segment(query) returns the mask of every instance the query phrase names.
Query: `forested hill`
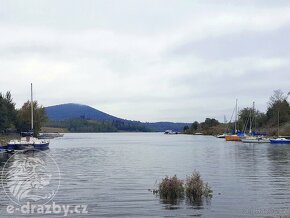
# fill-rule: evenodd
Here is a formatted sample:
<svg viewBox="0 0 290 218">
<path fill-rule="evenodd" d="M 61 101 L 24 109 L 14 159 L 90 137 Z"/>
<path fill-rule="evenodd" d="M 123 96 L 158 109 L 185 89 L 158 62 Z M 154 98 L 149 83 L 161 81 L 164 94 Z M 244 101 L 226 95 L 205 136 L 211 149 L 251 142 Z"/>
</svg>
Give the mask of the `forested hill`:
<svg viewBox="0 0 290 218">
<path fill-rule="evenodd" d="M 98 110 L 89 106 L 85 105 L 78 104 L 72 103 L 67 103 L 69 104 L 64 104 L 46 107 L 45 108 L 47 114 L 50 121 L 49 124 L 50 126 L 61 127 L 66 127 L 72 131 L 92 131 L 100 131 L 97 129 L 106 129 L 106 131 L 139 131 L 143 132 L 152 131 L 164 131 L 168 129 L 175 131 L 182 131 L 184 126 L 190 124 L 186 123 L 160 122 L 152 123 L 144 123 L 137 121 L 128 120 L 116 117 Z M 90 122 L 88 123 L 84 120 L 97 121 L 99 122 Z M 81 129 L 78 125 L 82 125 Z M 81 122 L 76 120 L 80 120 L 81 118 Z M 104 125 L 107 128 L 103 128 Z"/>
<path fill-rule="evenodd" d="M 49 120 L 64 120 L 76 118 L 90 119 L 104 121 L 123 120 L 121 119 L 113 116 L 86 105 L 77 104 L 73 103 L 69 103 L 67 104 L 62 104 L 53 106 L 45 107 L 46 112 L 48 116 Z"/>
</svg>

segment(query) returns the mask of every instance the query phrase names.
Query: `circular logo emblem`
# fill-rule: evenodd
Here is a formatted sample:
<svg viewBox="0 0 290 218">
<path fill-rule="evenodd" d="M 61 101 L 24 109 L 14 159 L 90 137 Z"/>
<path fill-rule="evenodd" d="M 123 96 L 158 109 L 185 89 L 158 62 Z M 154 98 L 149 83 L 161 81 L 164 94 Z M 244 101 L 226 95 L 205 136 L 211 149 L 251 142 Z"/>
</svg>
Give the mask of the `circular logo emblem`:
<svg viewBox="0 0 290 218">
<path fill-rule="evenodd" d="M 6 194 L 10 199 L 11 201 L 20 206 L 28 202 L 40 204 L 45 204 L 52 200 L 56 194 L 58 190 L 60 183 L 60 171 L 58 166 L 54 159 L 49 155 L 42 151 L 34 149 L 30 149 L 28 150 L 20 151 L 12 155 L 6 162 L 2 170 L 2 186 Z"/>
</svg>

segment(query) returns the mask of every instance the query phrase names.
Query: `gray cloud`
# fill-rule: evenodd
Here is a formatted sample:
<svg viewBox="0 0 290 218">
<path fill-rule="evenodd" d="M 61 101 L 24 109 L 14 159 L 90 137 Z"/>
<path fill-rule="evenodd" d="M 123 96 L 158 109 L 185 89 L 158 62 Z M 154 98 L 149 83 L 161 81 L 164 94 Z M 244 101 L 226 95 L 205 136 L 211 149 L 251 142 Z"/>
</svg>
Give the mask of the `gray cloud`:
<svg viewBox="0 0 290 218">
<path fill-rule="evenodd" d="M 177 55 L 195 55 L 202 58 L 207 59 L 230 59 L 239 57 L 258 56 L 262 57 L 273 56 L 290 56 L 290 46 L 287 42 L 290 36 L 290 25 L 271 32 L 248 32 L 229 34 L 229 35 L 203 39 L 196 41 L 188 42 L 174 49 L 172 52 Z"/>
<path fill-rule="evenodd" d="M 290 59 L 288 39 L 290 35 L 290 1 L 253 1 L 248 0 L 226 1 L 147 0 L 141 1 L 128 0 L 124 1 L 112 0 L 61 1 L 51 0 L 12 1 L 0 0 L 0 57 L 1 91 L 11 90 L 18 107 L 29 98 L 29 84 L 33 81 L 35 88 L 35 96 L 43 106 L 69 102 L 88 104 L 101 110 L 123 118 L 146 121 L 155 121 L 166 120 L 190 122 L 196 120 L 201 121 L 208 117 L 215 117 L 222 121 L 224 115 L 230 116 L 237 97 L 241 107 L 249 106 L 254 99 L 257 103 L 257 107 L 262 111 L 266 109 L 267 101 L 273 90 L 279 88 L 289 93 L 290 79 L 288 75 L 290 68 Z"/>
</svg>

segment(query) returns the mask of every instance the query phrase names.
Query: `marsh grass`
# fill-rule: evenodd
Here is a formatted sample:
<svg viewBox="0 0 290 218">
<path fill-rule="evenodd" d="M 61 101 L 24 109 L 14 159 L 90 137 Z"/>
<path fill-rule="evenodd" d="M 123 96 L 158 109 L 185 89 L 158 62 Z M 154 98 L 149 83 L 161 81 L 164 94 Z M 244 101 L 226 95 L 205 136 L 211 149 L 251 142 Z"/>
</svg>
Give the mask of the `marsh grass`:
<svg viewBox="0 0 290 218">
<path fill-rule="evenodd" d="M 159 194 L 161 199 L 166 200 L 170 202 L 175 202 L 186 197 L 186 199 L 190 202 L 200 202 L 204 198 L 208 199 L 208 198 L 212 197 L 212 191 L 208 184 L 203 181 L 201 177 L 199 172 L 195 171 L 194 171 L 191 176 L 187 176 L 185 184 L 183 180 L 178 179 L 176 175 L 172 177 L 170 177 L 166 176 L 159 185 Z"/>
<path fill-rule="evenodd" d="M 183 181 L 178 179 L 176 175 L 172 177 L 170 177 L 166 176 L 159 185 L 159 192 L 160 196 L 162 199 L 171 200 L 179 199 L 184 197 L 184 185 Z"/>
<path fill-rule="evenodd" d="M 205 184 L 201 177 L 199 172 L 195 171 L 194 171 L 191 176 L 187 177 L 186 180 L 185 187 L 186 197 L 189 198 L 190 201 L 197 201 L 201 200 L 202 197 L 212 197 L 212 191 L 207 182 Z"/>
<path fill-rule="evenodd" d="M 0 145 L 5 145 L 11 140 L 16 139 L 20 139 L 20 136 L 17 134 L 11 134 L 7 135 L 3 134 L 0 134 Z"/>
</svg>

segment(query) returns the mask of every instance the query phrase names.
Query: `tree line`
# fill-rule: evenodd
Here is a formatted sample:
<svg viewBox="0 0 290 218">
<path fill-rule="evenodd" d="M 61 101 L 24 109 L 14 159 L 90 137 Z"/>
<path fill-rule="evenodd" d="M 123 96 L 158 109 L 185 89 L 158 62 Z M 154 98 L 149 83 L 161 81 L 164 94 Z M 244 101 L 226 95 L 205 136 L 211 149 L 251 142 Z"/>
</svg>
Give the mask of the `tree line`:
<svg viewBox="0 0 290 218">
<path fill-rule="evenodd" d="M 272 135 L 277 134 L 278 122 L 281 127 L 281 134 L 290 135 L 290 106 L 287 100 L 289 93 L 285 94 L 280 90 L 275 90 L 273 94 L 269 99 L 266 112 L 265 113 L 251 107 L 246 107 L 240 110 L 238 114 L 238 118 L 236 124 L 238 130 L 243 131 L 247 131 L 251 128 L 255 131 L 261 133 Z M 231 133 L 234 128 L 234 120 L 232 120 L 227 123 L 221 123 L 217 120 L 213 118 L 206 118 L 205 121 L 200 123 L 196 121 L 189 126 L 184 126 L 184 132 L 190 134 L 200 132 L 204 134 L 214 135 L 224 133 L 224 132 Z"/>
<path fill-rule="evenodd" d="M 26 101 L 20 109 L 16 109 L 10 92 L 9 91 L 4 94 L 0 93 L 0 133 L 5 134 L 13 132 L 25 132 L 31 130 L 31 101 Z M 34 119 L 34 134 L 37 135 L 40 131 L 41 127 L 47 120 L 47 116 L 45 110 L 43 106 L 39 105 L 37 101 L 33 102 L 34 113 L 33 111 Z"/>
<path fill-rule="evenodd" d="M 90 119 L 86 119 L 82 117 L 78 118 L 75 118 L 63 120 L 50 120 L 44 125 L 47 127 L 62 128 L 66 129 L 70 132 L 115 132 L 119 131 L 138 132 L 147 132 L 151 131 L 150 129 L 144 126 L 141 122 L 135 121 L 125 121 L 121 120 L 105 121 L 94 120 Z"/>
</svg>

